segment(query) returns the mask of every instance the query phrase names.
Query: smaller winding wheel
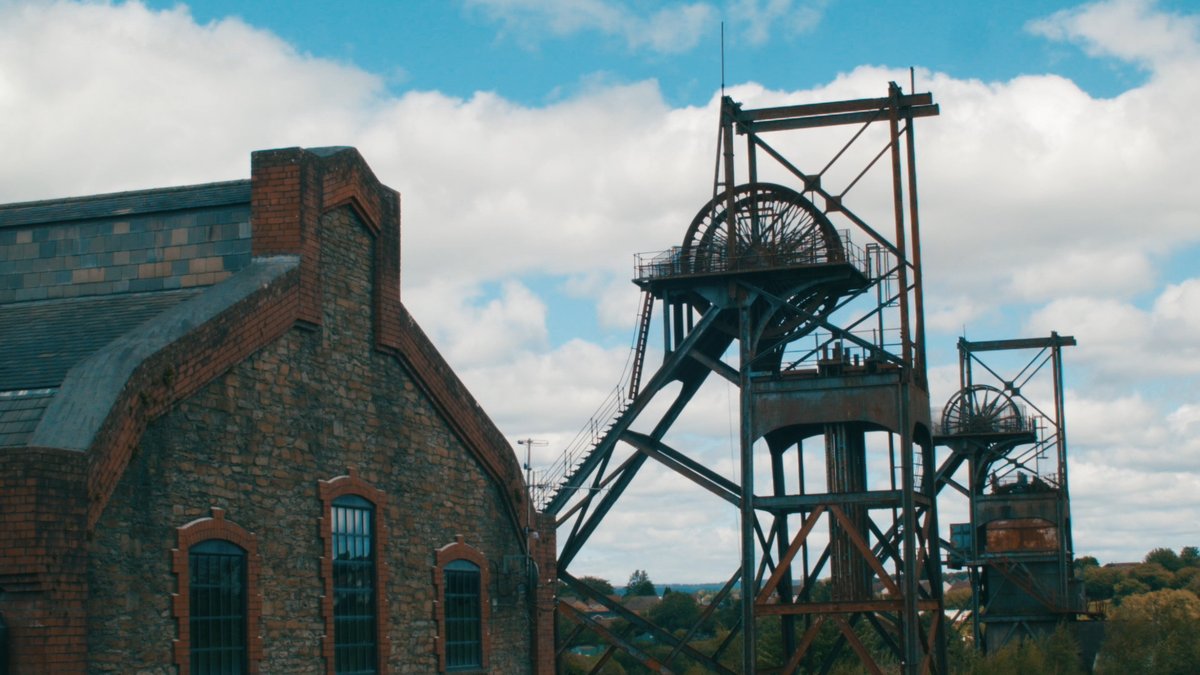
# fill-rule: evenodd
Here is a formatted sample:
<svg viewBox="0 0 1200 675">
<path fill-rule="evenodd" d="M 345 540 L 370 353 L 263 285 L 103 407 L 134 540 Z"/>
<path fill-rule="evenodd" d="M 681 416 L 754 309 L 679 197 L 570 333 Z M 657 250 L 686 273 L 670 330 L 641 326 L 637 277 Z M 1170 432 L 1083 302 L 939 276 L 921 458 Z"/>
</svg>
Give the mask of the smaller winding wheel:
<svg viewBox="0 0 1200 675">
<path fill-rule="evenodd" d="M 959 391 L 947 404 L 942 414 L 942 430 L 945 435 L 975 433 L 992 433 L 1022 429 L 1022 419 L 1020 409 L 1006 393 L 994 387 L 986 385 L 974 385 Z"/>
</svg>

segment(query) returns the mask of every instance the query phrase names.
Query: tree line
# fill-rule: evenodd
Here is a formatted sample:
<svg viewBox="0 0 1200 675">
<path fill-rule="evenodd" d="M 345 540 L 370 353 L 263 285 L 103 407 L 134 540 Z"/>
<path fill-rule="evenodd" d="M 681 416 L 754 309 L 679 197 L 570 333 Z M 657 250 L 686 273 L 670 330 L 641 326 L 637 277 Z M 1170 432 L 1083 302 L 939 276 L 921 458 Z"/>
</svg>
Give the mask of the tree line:
<svg viewBox="0 0 1200 675">
<path fill-rule="evenodd" d="M 1087 555 L 1075 560 L 1075 575 L 1084 581 L 1089 599 L 1105 614 L 1104 641 L 1094 664 L 1083 663 L 1074 634 L 1066 625 L 1051 634 L 1010 644 L 985 656 L 971 649 L 969 629 L 948 635 L 949 672 L 971 675 L 1028 675 L 1035 673 L 1118 675 L 1136 674 L 1190 675 L 1200 670 L 1200 549 L 1191 545 L 1177 551 L 1155 547 L 1139 563 L 1101 565 L 1096 558 Z M 646 611 L 648 620 L 680 637 L 695 626 L 706 607 L 690 593 L 671 593 L 668 587 L 661 600 Z M 691 644 L 703 653 L 710 653 L 740 622 L 740 598 L 727 598 L 692 635 Z M 767 661 L 778 662 L 783 642 L 778 620 L 758 624 L 758 652 Z M 625 597 L 657 595 L 654 585 L 645 570 L 635 570 L 622 590 Z M 611 675 L 647 672 L 641 665 L 620 651 L 599 671 Z M 651 654 L 671 652 L 638 635 L 620 619 L 613 627 Z M 565 658 L 563 673 L 590 672 L 596 657 L 572 653 Z M 810 649 L 813 663 L 821 663 L 837 638 L 835 632 L 825 635 L 823 631 Z M 861 671 L 855 655 L 846 653 L 830 672 L 847 674 Z M 585 576 L 580 580 L 605 596 L 618 595 L 608 580 Z M 702 666 L 679 656 L 672 663 L 672 672 L 703 673 Z M 731 658 L 721 661 L 736 672 L 741 648 L 739 635 L 726 649 Z M 827 590 L 825 582 L 818 583 L 813 600 L 820 601 Z M 599 636 L 577 638 L 577 644 L 600 644 Z M 869 647 L 873 636 L 866 632 L 862 637 Z M 563 586 L 563 598 L 575 595 Z"/>
</svg>

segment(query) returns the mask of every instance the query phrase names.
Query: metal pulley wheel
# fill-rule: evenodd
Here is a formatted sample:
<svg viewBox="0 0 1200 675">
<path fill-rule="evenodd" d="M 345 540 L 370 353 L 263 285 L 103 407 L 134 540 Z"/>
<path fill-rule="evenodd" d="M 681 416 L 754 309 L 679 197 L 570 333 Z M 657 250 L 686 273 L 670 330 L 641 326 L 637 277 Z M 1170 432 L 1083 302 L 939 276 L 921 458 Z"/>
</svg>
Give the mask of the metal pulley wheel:
<svg viewBox="0 0 1200 675">
<path fill-rule="evenodd" d="M 971 433 L 994 433 L 1006 431 L 1016 431 L 1022 429 L 1022 416 L 1019 408 L 1008 394 L 992 386 L 986 385 L 973 385 L 957 392 L 944 407 L 942 418 L 942 432 L 947 435 Z"/>
</svg>

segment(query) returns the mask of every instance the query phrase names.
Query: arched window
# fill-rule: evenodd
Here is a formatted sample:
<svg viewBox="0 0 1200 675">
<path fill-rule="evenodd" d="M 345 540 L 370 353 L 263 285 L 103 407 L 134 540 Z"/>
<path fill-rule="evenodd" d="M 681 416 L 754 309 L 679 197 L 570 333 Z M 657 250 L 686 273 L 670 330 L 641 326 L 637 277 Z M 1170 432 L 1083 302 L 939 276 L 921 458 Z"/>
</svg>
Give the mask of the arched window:
<svg viewBox="0 0 1200 675">
<path fill-rule="evenodd" d="M 209 539 L 189 547 L 190 643 L 189 656 L 190 670 L 193 675 L 224 674 L 236 675 L 247 672 L 247 577 L 246 552 L 240 547 L 226 540 Z"/>
<path fill-rule="evenodd" d="M 237 674 L 256 674 L 262 656 L 259 626 L 262 602 L 257 590 L 260 564 L 255 536 L 225 518 L 223 509 L 212 507 L 211 517 L 197 519 L 177 529 L 178 547 L 172 550 L 172 568 L 177 577 L 178 591 L 173 597 L 172 606 L 177 623 L 177 638 L 174 645 L 175 662 L 180 675 Z"/>
<path fill-rule="evenodd" d="M 377 672 L 375 553 L 373 537 L 374 505 L 358 495 L 345 495 L 335 499 L 332 504 L 334 619 L 335 672 L 339 674 L 356 675 L 372 675 Z"/>
<path fill-rule="evenodd" d="M 488 583 L 489 579 L 487 561 L 480 551 L 466 543 L 460 534 L 455 542 L 438 550 L 435 555 L 434 582 L 437 601 L 435 613 L 438 626 L 437 650 L 440 670 L 444 672 L 468 672 L 485 671 L 489 666 L 490 647 Z"/>
<path fill-rule="evenodd" d="M 382 521 L 387 508 L 386 495 L 360 478 L 352 467 L 346 475 L 318 482 L 318 491 L 324 507 L 319 529 L 325 546 L 320 564 L 324 593 L 322 609 L 326 627 L 323 642 L 327 675 L 385 675 L 388 667 L 387 656 L 390 652 L 387 603 L 388 576 L 386 530 Z"/>
<path fill-rule="evenodd" d="M 478 668 L 482 666 L 481 574 L 478 566 L 466 560 L 458 559 L 444 565 L 445 647 L 446 666 L 449 671 L 467 668 Z"/>
</svg>

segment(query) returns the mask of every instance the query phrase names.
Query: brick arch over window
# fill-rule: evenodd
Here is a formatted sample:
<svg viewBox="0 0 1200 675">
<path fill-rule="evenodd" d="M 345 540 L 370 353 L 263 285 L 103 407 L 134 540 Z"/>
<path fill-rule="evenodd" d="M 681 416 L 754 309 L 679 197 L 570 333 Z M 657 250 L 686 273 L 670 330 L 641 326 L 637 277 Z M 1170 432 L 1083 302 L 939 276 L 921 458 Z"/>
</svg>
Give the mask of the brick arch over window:
<svg viewBox="0 0 1200 675">
<path fill-rule="evenodd" d="M 355 468 L 350 467 L 348 474 L 318 483 L 319 495 L 322 502 L 322 515 L 319 521 L 319 529 L 324 551 L 319 564 L 323 587 L 321 607 L 325 630 L 322 640 L 322 654 L 326 664 L 325 673 L 335 675 L 336 667 L 334 602 L 333 505 L 338 498 L 346 496 L 357 496 L 370 502 L 374 509 L 372 528 L 375 556 L 375 598 L 377 662 L 376 672 L 385 675 L 388 671 L 388 659 L 391 652 L 388 634 L 388 619 L 390 612 L 387 603 L 387 591 L 388 569 L 386 552 L 387 548 L 387 532 L 384 524 L 387 502 L 385 494 L 359 477 Z"/>
<path fill-rule="evenodd" d="M 479 550 L 465 543 L 464 536 L 458 535 L 455 542 L 436 550 L 433 578 L 435 593 L 434 613 L 438 632 L 435 642 L 440 672 L 482 672 L 488 670 L 490 658 L 490 621 L 489 568 L 486 558 Z M 478 583 L 480 662 L 477 668 L 451 668 L 447 656 L 447 638 L 448 634 L 446 597 L 447 589 L 447 567 L 465 561 L 478 569 L 479 578 Z"/>
<path fill-rule="evenodd" d="M 179 675 L 190 675 L 191 627 L 189 552 L 193 546 L 209 540 L 223 540 L 236 545 L 245 551 L 246 567 L 246 648 L 247 670 L 249 674 L 258 674 L 262 653 L 261 621 L 262 599 L 258 583 L 261 563 L 255 536 L 234 523 L 225 519 L 223 509 L 211 507 L 211 517 L 197 519 L 177 529 L 177 548 L 172 549 L 172 570 L 177 578 L 177 591 L 172 598 L 172 610 L 177 622 L 177 637 L 173 644 L 175 662 Z"/>
</svg>

